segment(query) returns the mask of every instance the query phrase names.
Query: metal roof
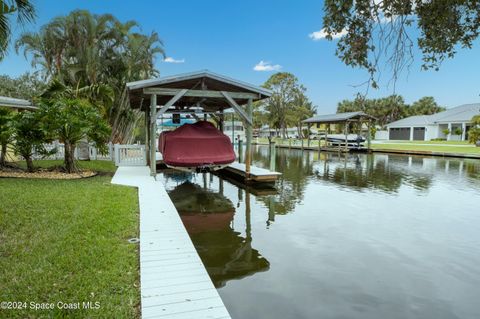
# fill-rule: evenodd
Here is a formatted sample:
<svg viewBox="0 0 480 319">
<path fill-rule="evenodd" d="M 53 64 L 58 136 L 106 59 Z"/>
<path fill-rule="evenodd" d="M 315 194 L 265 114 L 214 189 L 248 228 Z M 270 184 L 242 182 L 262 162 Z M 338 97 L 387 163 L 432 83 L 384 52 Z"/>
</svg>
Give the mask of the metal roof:
<svg viewBox="0 0 480 319">
<path fill-rule="evenodd" d="M 446 110 L 435 114 L 429 115 L 412 116 L 387 124 L 387 127 L 409 127 L 416 126 L 433 125 L 445 123 L 462 122 L 470 122 L 472 117 L 476 115 L 480 115 L 480 103 L 476 103 L 472 104 L 468 104 L 462 105 L 452 108 Z"/>
<path fill-rule="evenodd" d="M 303 123 L 329 123 L 344 122 L 349 120 L 368 119 L 373 119 L 375 118 L 363 112 L 359 111 L 357 112 L 351 112 L 341 113 L 322 115 L 318 115 L 310 118 L 303 121 Z"/>
<path fill-rule="evenodd" d="M 206 70 L 158 78 L 127 83 L 126 87 L 131 108 L 144 108 L 150 104 L 149 100 L 151 96 L 144 94 L 143 89 L 152 88 L 179 89 L 220 91 L 250 93 L 258 95 L 254 100 L 259 100 L 270 97 L 272 93 L 270 90 L 222 75 Z M 183 107 L 190 106 L 201 101 L 208 108 L 215 110 L 231 108 L 224 99 L 207 97 L 208 98 L 190 97 L 184 96 L 175 103 L 175 106 Z M 157 105 L 165 105 L 172 97 L 157 95 Z M 247 103 L 246 99 L 236 99 L 239 104 Z"/>
<path fill-rule="evenodd" d="M 386 125 L 388 127 L 404 127 L 419 126 L 432 125 L 433 123 L 431 116 L 432 115 L 419 115 L 417 116 L 413 116 L 398 120 L 399 121 L 392 122 Z"/>
<path fill-rule="evenodd" d="M 6 107 L 18 109 L 36 110 L 38 108 L 33 105 L 32 105 L 30 101 L 27 100 L 8 97 L 0 96 L 0 107 Z"/>
</svg>

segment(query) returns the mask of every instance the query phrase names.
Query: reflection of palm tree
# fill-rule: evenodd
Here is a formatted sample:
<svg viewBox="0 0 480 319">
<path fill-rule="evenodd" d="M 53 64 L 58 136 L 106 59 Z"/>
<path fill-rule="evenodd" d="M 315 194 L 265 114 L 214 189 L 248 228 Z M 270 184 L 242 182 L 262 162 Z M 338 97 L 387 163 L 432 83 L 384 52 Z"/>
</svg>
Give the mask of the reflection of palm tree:
<svg viewBox="0 0 480 319">
<path fill-rule="evenodd" d="M 256 198 L 265 203 L 265 206 L 269 207 L 277 214 L 286 214 L 294 210 L 296 204 L 300 203 L 303 199 L 305 189 L 307 185 L 309 177 L 313 176 L 313 167 L 312 152 L 296 150 L 278 149 L 276 153 L 276 161 L 275 165 L 278 170 L 282 172 L 282 175 L 277 182 L 278 195 L 274 196 L 273 204 L 269 196 L 261 196 Z M 268 152 L 268 147 L 256 147 L 253 158 L 257 166 L 264 167 L 269 167 L 270 159 Z"/>
</svg>

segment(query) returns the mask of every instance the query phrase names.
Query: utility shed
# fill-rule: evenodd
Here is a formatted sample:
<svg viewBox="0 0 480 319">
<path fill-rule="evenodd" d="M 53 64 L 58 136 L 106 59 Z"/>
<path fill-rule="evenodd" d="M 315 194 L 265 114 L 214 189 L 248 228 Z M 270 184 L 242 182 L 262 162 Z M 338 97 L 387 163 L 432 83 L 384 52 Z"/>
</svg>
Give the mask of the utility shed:
<svg viewBox="0 0 480 319">
<path fill-rule="evenodd" d="M 246 147 L 245 162 L 247 179 L 250 174 L 251 156 L 253 102 L 267 98 L 271 96 L 271 92 L 266 89 L 205 70 L 196 72 L 127 83 L 126 88 L 128 102 L 131 108 L 145 112 L 146 126 L 148 127 L 146 141 L 150 169 L 152 177 L 156 175 L 156 119 L 164 113 L 190 114 L 198 120 L 203 115 L 203 119 L 212 118 L 219 124 L 220 130 L 223 126 L 224 110 L 232 108 L 240 116 L 246 127 Z"/>
<path fill-rule="evenodd" d="M 303 123 L 307 124 L 309 131 L 311 126 L 311 125 L 318 124 L 316 125 L 325 124 L 327 127 L 325 134 L 325 140 L 327 140 L 327 137 L 330 132 L 330 124 L 339 124 L 344 126 L 345 142 L 345 150 L 348 146 L 347 140 L 349 132 L 349 124 L 354 123 L 359 123 L 358 128 L 360 132 L 362 124 L 367 124 L 368 132 L 367 137 L 368 147 L 366 148 L 370 149 L 370 145 L 371 137 L 370 131 L 371 123 L 375 118 L 363 112 L 359 111 L 357 112 L 351 112 L 339 113 L 323 115 L 318 115 L 310 118 L 303 121 Z"/>
</svg>

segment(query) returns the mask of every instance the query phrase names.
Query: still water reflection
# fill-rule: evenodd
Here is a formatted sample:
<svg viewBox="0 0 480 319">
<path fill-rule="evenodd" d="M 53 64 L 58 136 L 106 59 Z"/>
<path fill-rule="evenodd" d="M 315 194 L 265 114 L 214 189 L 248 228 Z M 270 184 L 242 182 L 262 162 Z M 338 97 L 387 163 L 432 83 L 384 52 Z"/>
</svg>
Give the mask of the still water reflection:
<svg viewBox="0 0 480 319">
<path fill-rule="evenodd" d="M 372 155 L 343 155 L 284 149 L 277 151 L 276 166 L 283 174 L 275 189 L 245 189 L 211 174 L 188 174 L 167 170 L 161 177 L 211 277 L 233 318 L 480 318 L 480 161 L 376 154 Z M 262 167 L 269 167 L 268 147 L 256 147 L 254 155 L 254 165 Z"/>
</svg>

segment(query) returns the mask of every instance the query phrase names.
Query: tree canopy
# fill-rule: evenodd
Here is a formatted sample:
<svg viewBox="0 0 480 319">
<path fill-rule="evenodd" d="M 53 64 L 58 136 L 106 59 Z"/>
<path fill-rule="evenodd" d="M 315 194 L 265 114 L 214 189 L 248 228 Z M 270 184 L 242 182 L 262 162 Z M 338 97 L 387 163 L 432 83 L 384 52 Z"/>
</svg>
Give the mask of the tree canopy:
<svg viewBox="0 0 480 319">
<path fill-rule="evenodd" d="M 364 68 L 370 73 L 373 87 L 377 86 L 374 75 L 378 73 L 379 62 L 385 56 L 392 69 L 394 80 L 403 68 L 412 62 L 415 45 L 421 51 L 423 63 L 422 68 L 437 70 L 445 59 L 454 57 L 459 47 L 466 48 L 471 48 L 480 33 L 480 0 L 425 1 L 421 0 L 359 0 L 353 1 L 325 0 L 324 7 L 325 14 L 323 20 L 324 31 L 330 40 L 341 35 L 340 39 L 337 45 L 337 56 L 348 66 Z"/>
<path fill-rule="evenodd" d="M 13 78 L 6 75 L 0 75 L 0 95 L 9 97 L 25 99 L 31 101 L 32 101 L 39 97 L 45 90 L 47 86 L 39 77 L 33 74 L 29 73 L 25 73 L 17 78 Z"/>
<path fill-rule="evenodd" d="M 255 114 L 260 116 L 262 122 L 255 124 L 267 124 L 272 128 L 277 129 L 285 138 L 287 126 L 296 126 L 298 130 L 298 135 L 301 135 L 300 129 L 302 120 L 312 116 L 315 112 L 316 108 L 309 99 L 306 94 L 306 88 L 300 84 L 298 80 L 293 74 L 285 72 L 280 72 L 272 75 L 262 86 L 273 91 L 272 95 L 267 101 L 256 105 L 256 110 Z"/>
<path fill-rule="evenodd" d="M 12 23 L 11 19 L 16 18 L 16 23 L 21 26 L 33 21 L 36 15 L 34 7 L 29 0 L 0 0 L 0 61 L 5 57 L 10 40 L 12 31 Z"/>
<path fill-rule="evenodd" d="M 415 102 L 411 105 L 406 104 L 402 96 L 396 95 L 392 95 L 388 97 L 376 99 L 368 99 L 359 95 L 353 100 L 344 100 L 339 103 L 337 107 L 337 113 L 362 111 L 376 118 L 376 124 L 382 127 L 391 122 L 399 120 L 405 117 L 416 115 L 430 115 L 445 110 L 445 108 L 438 105 L 435 101 L 433 97 L 424 97 Z"/>
<path fill-rule="evenodd" d="M 90 92 L 92 98 L 96 103 L 103 102 L 103 109 L 102 113 L 113 129 L 111 139 L 115 142 L 126 142 L 131 135 L 132 130 L 140 116 L 127 108 L 123 93 L 126 82 L 145 79 L 159 74 L 154 67 L 155 57 L 164 55 L 163 44 L 157 33 L 143 34 L 136 31 L 139 27 L 138 23 L 134 21 L 122 22 L 110 14 L 96 15 L 84 10 L 75 10 L 68 15 L 55 18 L 45 25 L 37 32 L 29 32 L 22 34 L 16 43 L 16 50 L 24 53 L 27 58 L 31 58 L 32 66 L 37 67 L 42 77 L 49 81 L 55 80 L 60 84 L 77 92 Z"/>
</svg>

